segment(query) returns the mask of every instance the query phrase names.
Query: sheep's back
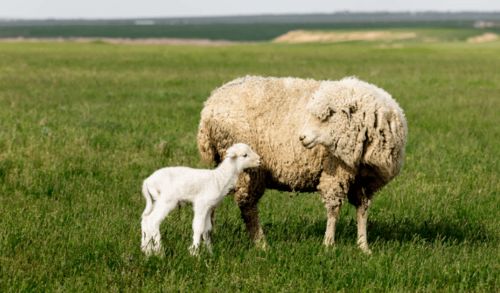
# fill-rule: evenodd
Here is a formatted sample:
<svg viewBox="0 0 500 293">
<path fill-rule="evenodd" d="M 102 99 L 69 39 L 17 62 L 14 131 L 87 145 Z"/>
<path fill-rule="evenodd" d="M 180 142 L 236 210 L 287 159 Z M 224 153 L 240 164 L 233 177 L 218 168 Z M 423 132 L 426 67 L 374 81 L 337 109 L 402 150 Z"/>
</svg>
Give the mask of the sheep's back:
<svg viewBox="0 0 500 293">
<path fill-rule="evenodd" d="M 281 189 L 300 190 L 312 190 L 316 187 L 322 167 L 321 163 L 326 153 L 324 148 L 320 147 L 309 150 L 303 147 L 298 138 L 305 114 L 304 110 L 307 102 L 312 93 L 319 87 L 320 82 L 313 80 L 308 80 L 293 78 L 279 78 L 245 77 L 230 82 L 215 90 L 206 102 L 202 112 L 198 142 L 203 156 L 204 149 L 212 148 L 213 155 L 211 159 L 215 161 L 220 161 L 225 150 L 234 143 L 241 142 L 249 144 L 262 158 L 261 169 L 265 172 L 268 186 Z M 207 141 L 201 141 L 202 131 Z"/>
</svg>

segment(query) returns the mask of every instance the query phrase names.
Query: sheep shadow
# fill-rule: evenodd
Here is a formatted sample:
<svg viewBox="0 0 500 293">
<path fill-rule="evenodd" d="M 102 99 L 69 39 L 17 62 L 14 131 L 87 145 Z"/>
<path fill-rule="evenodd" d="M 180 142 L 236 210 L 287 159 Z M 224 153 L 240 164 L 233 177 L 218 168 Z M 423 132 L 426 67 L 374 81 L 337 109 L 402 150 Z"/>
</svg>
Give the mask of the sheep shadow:
<svg viewBox="0 0 500 293">
<path fill-rule="evenodd" d="M 368 236 L 369 242 L 398 242 L 403 243 L 417 241 L 431 243 L 438 241 L 451 244 L 462 243 L 470 243 L 489 242 L 496 241 L 496 236 L 491 234 L 482 223 L 470 222 L 465 220 L 449 219 L 438 219 L 417 221 L 414 219 L 405 218 L 401 219 L 391 218 L 393 219 L 379 219 L 369 220 L 368 227 Z M 314 239 L 322 242 L 326 227 L 326 220 L 317 220 L 310 222 L 297 219 L 288 219 L 284 221 L 264 224 L 264 229 L 268 237 L 276 241 L 281 242 L 300 241 Z M 355 220 L 352 219 L 338 222 L 336 229 L 336 239 L 341 242 L 348 241 L 356 242 L 357 233 L 357 225 Z"/>
</svg>

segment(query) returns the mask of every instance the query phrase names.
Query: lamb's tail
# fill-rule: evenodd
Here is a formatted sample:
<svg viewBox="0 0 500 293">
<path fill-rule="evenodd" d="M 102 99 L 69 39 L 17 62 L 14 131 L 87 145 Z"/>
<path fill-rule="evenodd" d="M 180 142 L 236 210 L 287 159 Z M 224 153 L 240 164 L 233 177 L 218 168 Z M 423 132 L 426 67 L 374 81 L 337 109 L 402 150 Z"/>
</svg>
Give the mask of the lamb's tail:
<svg viewBox="0 0 500 293">
<path fill-rule="evenodd" d="M 146 205 L 145 209 L 142 214 L 143 217 L 149 215 L 151 212 L 153 208 L 153 197 L 146 181 L 144 181 L 143 184 L 142 189 L 142 193 L 146 201 Z"/>
</svg>

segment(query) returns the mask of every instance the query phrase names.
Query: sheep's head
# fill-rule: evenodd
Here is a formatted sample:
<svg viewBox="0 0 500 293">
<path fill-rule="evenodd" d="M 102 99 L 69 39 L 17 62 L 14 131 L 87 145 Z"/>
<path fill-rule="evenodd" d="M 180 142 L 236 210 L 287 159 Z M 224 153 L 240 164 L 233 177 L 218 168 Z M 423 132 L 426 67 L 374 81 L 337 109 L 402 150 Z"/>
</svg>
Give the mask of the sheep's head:
<svg viewBox="0 0 500 293">
<path fill-rule="evenodd" d="M 255 153 L 251 148 L 251 147 L 246 144 L 242 143 L 237 143 L 230 147 L 226 152 L 226 157 L 231 159 L 238 167 L 241 170 L 260 166 L 260 156 Z"/>
<path fill-rule="evenodd" d="M 305 147 L 310 149 L 319 144 L 321 144 L 335 151 L 339 138 L 348 131 L 350 127 L 352 115 L 357 110 L 356 105 L 352 99 L 352 92 L 348 89 L 339 86 L 334 82 L 328 82 L 321 85 L 311 98 L 308 103 L 306 108 L 307 112 L 304 124 L 300 132 L 299 137 L 300 141 Z"/>
</svg>

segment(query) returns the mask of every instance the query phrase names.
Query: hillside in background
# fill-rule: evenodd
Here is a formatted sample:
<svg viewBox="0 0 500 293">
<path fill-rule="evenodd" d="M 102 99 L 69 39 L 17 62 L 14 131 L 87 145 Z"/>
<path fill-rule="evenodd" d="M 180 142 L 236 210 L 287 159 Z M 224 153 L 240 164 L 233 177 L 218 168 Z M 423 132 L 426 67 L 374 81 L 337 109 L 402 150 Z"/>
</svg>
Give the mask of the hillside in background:
<svg viewBox="0 0 500 293">
<path fill-rule="evenodd" d="M 357 13 L 342 12 L 330 14 L 284 15 L 232 16 L 216 17 L 157 18 L 147 19 L 93 20 L 0 20 L 0 38 L 15 38 L 19 37 L 30 38 L 106 37 L 117 38 L 197 38 L 217 40 L 248 41 L 264 41 L 271 40 L 292 30 L 322 30 L 351 29 L 430 28 L 456 29 L 454 28 L 483 29 L 493 32 L 500 32 L 500 12 L 490 12 L 486 13 L 474 12 L 450 13 L 427 12 L 413 13 L 404 12 L 398 13 Z"/>
</svg>

